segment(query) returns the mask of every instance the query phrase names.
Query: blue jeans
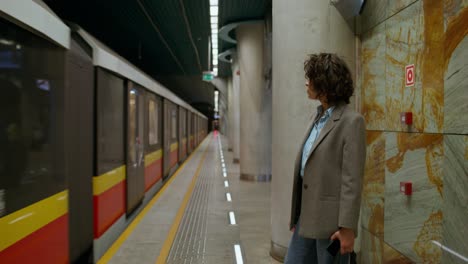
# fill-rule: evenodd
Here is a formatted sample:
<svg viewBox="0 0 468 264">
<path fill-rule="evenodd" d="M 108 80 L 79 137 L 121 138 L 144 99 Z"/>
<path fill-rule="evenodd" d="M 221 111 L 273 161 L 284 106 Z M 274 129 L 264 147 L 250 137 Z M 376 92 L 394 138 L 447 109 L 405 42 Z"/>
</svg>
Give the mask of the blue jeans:
<svg viewBox="0 0 468 264">
<path fill-rule="evenodd" d="M 336 263 L 343 264 L 348 264 L 350 261 L 350 254 L 340 255 L 340 253 L 335 257 L 334 257 L 328 253 L 327 248 L 331 241 L 328 239 L 312 239 L 301 237 L 298 233 L 300 228 L 298 223 L 291 239 L 284 263 L 287 264 L 332 264 Z"/>
</svg>

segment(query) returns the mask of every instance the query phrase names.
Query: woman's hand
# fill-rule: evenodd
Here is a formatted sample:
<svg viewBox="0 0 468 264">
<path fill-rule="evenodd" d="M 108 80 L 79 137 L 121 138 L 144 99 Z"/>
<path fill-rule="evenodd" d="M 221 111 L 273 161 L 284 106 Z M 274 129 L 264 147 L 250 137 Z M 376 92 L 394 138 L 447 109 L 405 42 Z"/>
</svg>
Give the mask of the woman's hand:
<svg viewBox="0 0 468 264">
<path fill-rule="evenodd" d="M 335 240 L 336 239 L 340 240 L 340 244 L 341 246 L 340 251 L 341 255 L 342 255 L 353 252 L 354 246 L 355 235 L 353 230 L 348 228 L 342 228 L 336 232 L 331 236 L 331 240 Z"/>
</svg>

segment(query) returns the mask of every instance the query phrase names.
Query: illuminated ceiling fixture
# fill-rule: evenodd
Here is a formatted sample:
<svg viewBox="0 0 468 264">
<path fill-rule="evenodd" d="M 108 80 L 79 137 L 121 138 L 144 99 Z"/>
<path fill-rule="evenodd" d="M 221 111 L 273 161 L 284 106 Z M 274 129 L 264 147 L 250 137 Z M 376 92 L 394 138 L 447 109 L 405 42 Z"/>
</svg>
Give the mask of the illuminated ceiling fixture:
<svg viewBox="0 0 468 264">
<path fill-rule="evenodd" d="M 218 0 L 209 0 L 210 6 L 210 14 L 211 36 L 211 47 L 212 61 L 211 65 L 213 66 L 213 75 L 217 76 L 218 72 L 218 67 L 217 69 L 218 63 L 218 29 L 219 17 L 218 19 L 219 11 Z"/>
<path fill-rule="evenodd" d="M 210 15 L 213 16 L 218 16 L 219 12 L 218 14 L 219 11 L 218 6 L 210 6 Z"/>
</svg>

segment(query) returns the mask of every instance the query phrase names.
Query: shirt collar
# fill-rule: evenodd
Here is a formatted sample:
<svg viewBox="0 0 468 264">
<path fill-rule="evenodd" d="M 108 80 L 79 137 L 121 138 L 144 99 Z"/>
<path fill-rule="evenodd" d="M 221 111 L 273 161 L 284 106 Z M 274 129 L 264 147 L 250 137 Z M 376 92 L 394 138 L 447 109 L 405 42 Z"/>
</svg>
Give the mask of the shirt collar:
<svg viewBox="0 0 468 264">
<path fill-rule="evenodd" d="M 330 117 L 332 113 L 335 108 L 335 106 L 332 106 L 328 108 L 325 113 L 323 117 L 321 118 L 328 118 Z M 320 105 L 317 107 L 317 111 L 319 115 L 321 115 L 323 111 L 323 107 L 324 106 Z"/>
</svg>

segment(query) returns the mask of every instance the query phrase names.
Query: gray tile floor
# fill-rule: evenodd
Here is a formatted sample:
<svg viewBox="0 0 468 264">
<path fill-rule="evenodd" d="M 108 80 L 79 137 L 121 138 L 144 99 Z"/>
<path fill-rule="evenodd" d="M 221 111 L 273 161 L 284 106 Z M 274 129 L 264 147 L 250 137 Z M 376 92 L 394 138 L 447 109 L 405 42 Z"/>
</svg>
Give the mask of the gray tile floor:
<svg viewBox="0 0 468 264">
<path fill-rule="evenodd" d="M 270 241 L 270 183 L 256 183 L 239 181 L 239 164 L 232 164 L 232 152 L 227 151 L 227 142 L 225 137 L 221 136 L 219 140 L 211 134 L 181 171 L 118 251 L 110 263 L 155 263 L 161 249 L 165 241 L 178 209 L 194 175 L 203 153 L 207 148 L 207 155 L 201 170 L 191 198 L 185 212 L 166 263 L 236 263 L 234 253 L 234 244 L 240 244 L 242 250 L 244 263 L 280 263 L 269 257 Z M 223 177 L 219 147 L 221 142 L 227 173 L 227 178 Z M 235 213 L 237 225 L 230 225 L 228 214 L 229 210 Z M 226 192 L 230 192 L 232 196 L 232 202 L 226 202 Z M 229 183 L 229 187 L 223 186 L 226 179 Z"/>
</svg>

